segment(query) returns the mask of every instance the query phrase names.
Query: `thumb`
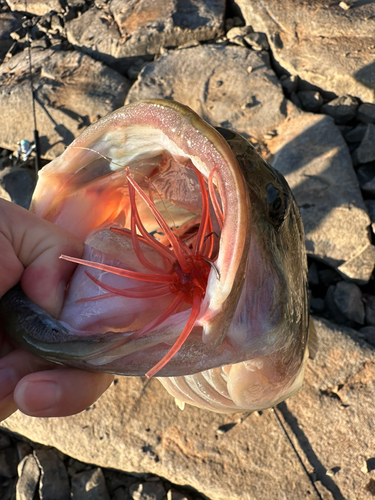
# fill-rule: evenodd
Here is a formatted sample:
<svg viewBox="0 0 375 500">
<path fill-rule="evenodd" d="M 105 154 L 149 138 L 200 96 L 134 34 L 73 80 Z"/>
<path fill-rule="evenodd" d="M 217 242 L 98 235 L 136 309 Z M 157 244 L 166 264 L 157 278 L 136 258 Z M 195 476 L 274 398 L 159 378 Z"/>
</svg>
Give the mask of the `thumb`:
<svg viewBox="0 0 375 500">
<path fill-rule="evenodd" d="M 0 297 L 8 290 L 20 281 L 24 292 L 37 304 L 54 317 L 58 317 L 63 303 L 66 286 L 76 266 L 76 265 L 58 258 L 62 253 L 76 257 L 81 257 L 83 253 L 83 244 L 74 236 L 61 228 L 10 202 L 0 199 Z"/>
</svg>

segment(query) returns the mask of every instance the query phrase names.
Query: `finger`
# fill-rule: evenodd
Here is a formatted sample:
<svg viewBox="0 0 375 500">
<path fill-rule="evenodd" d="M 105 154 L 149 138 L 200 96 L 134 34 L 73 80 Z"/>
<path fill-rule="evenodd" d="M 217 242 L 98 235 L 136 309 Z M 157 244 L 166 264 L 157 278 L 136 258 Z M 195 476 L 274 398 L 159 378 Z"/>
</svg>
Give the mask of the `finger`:
<svg viewBox="0 0 375 500">
<path fill-rule="evenodd" d="M 66 285 L 76 266 L 58 258 L 63 253 L 77 257 L 81 257 L 83 252 L 83 244 L 73 235 L 61 228 L 12 203 L 0 199 L 0 268 L 8 271 L 0 274 L 0 297 L 21 279 L 21 285 L 27 295 L 40 306 L 55 317 L 59 314 L 63 301 Z"/>
<path fill-rule="evenodd" d="M 91 372 L 68 368 L 60 368 L 31 374 L 22 379 L 16 387 L 14 393 L 14 400 L 20 410 L 27 415 L 39 417 L 58 417 L 72 415 L 81 412 L 97 400 L 110 385 L 113 380 L 113 375 Z"/>
</svg>

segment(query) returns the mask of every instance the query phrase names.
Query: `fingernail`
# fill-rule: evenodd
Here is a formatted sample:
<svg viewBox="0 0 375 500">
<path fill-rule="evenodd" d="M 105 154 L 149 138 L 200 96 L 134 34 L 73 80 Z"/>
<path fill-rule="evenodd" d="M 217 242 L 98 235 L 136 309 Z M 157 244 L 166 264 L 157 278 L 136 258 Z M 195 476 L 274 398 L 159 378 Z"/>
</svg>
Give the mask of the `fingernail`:
<svg viewBox="0 0 375 500">
<path fill-rule="evenodd" d="M 7 396 L 12 392 L 13 392 L 15 386 L 17 382 L 16 376 L 14 370 L 8 367 L 9 368 L 4 368 L 0 370 L 0 401 Z"/>
<path fill-rule="evenodd" d="M 61 387 L 53 381 L 39 381 L 37 382 L 29 382 L 21 383 L 16 389 L 14 398 L 21 411 L 30 414 L 48 410 L 55 406 L 58 402 L 61 396 Z"/>
</svg>

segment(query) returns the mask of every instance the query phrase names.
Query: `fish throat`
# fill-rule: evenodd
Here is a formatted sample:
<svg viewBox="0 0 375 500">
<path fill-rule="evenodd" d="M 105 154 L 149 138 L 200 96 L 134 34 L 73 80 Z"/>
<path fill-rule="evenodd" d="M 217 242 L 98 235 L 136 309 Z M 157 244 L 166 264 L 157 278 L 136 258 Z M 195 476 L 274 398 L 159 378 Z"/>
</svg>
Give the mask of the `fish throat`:
<svg viewBox="0 0 375 500">
<path fill-rule="evenodd" d="M 136 286 L 122 289 L 106 284 L 86 270 L 85 274 L 105 292 L 94 297 L 80 298 L 80 302 L 94 301 L 117 296 L 126 298 L 147 299 L 170 294 L 171 302 L 165 310 L 145 326 L 128 336 L 127 341 L 137 339 L 160 327 L 173 315 L 191 307 L 189 318 L 183 330 L 172 347 L 162 359 L 146 373 L 146 377 L 150 378 L 160 371 L 178 352 L 192 331 L 198 319 L 202 302 L 205 296 L 210 272 L 214 269 L 219 280 L 220 274 L 215 264 L 219 250 L 220 235 L 224 222 L 223 210 L 217 195 L 214 180 L 216 168 L 212 169 L 206 180 L 199 170 L 189 163 L 197 176 L 201 197 L 201 216 L 198 224 L 195 217 L 176 228 L 175 224 L 171 227 L 156 206 L 151 179 L 143 176 L 148 186 L 148 194 L 135 179 L 139 172 L 132 172 L 129 167 L 125 168 L 130 209 L 130 228 L 110 227 L 111 231 L 119 233 L 131 240 L 134 252 L 139 262 L 148 272 L 139 272 L 122 267 L 118 267 L 64 255 L 60 258 L 82 265 L 134 280 Z M 158 231 L 149 232 L 143 223 L 139 208 L 140 203 L 144 203 L 151 212 L 159 227 Z M 164 262 L 164 267 L 159 266 L 147 258 L 143 250 L 145 245 L 158 254 Z M 160 198 L 165 208 L 162 197 Z"/>
</svg>

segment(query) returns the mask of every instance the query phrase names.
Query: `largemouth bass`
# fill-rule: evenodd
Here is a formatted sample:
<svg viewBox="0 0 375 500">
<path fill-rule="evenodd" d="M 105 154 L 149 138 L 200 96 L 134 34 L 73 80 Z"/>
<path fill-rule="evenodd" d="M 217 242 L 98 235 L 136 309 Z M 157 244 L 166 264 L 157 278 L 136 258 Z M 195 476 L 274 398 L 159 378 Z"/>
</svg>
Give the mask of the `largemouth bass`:
<svg viewBox="0 0 375 500">
<path fill-rule="evenodd" d="M 0 312 L 7 333 L 26 349 L 49 360 L 85 369 L 119 374 L 151 377 L 155 375 L 180 404 L 187 403 L 223 413 L 269 408 L 300 390 L 309 353 L 308 338 L 309 325 L 306 257 L 302 221 L 293 196 L 283 176 L 267 164 L 242 136 L 224 129 L 215 130 L 190 109 L 173 101 L 147 100 L 125 106 L 92 125 L 60 156 L 41 170 L 31 207 L 33 212 L 73 233 L 86 244 L 83 259 L 60 256 L 78 264 L 67 290 L 60 318 L 53 318 L 29 300 L 19 287 L 12 290 L 1 299 Z"/>
</svg>

